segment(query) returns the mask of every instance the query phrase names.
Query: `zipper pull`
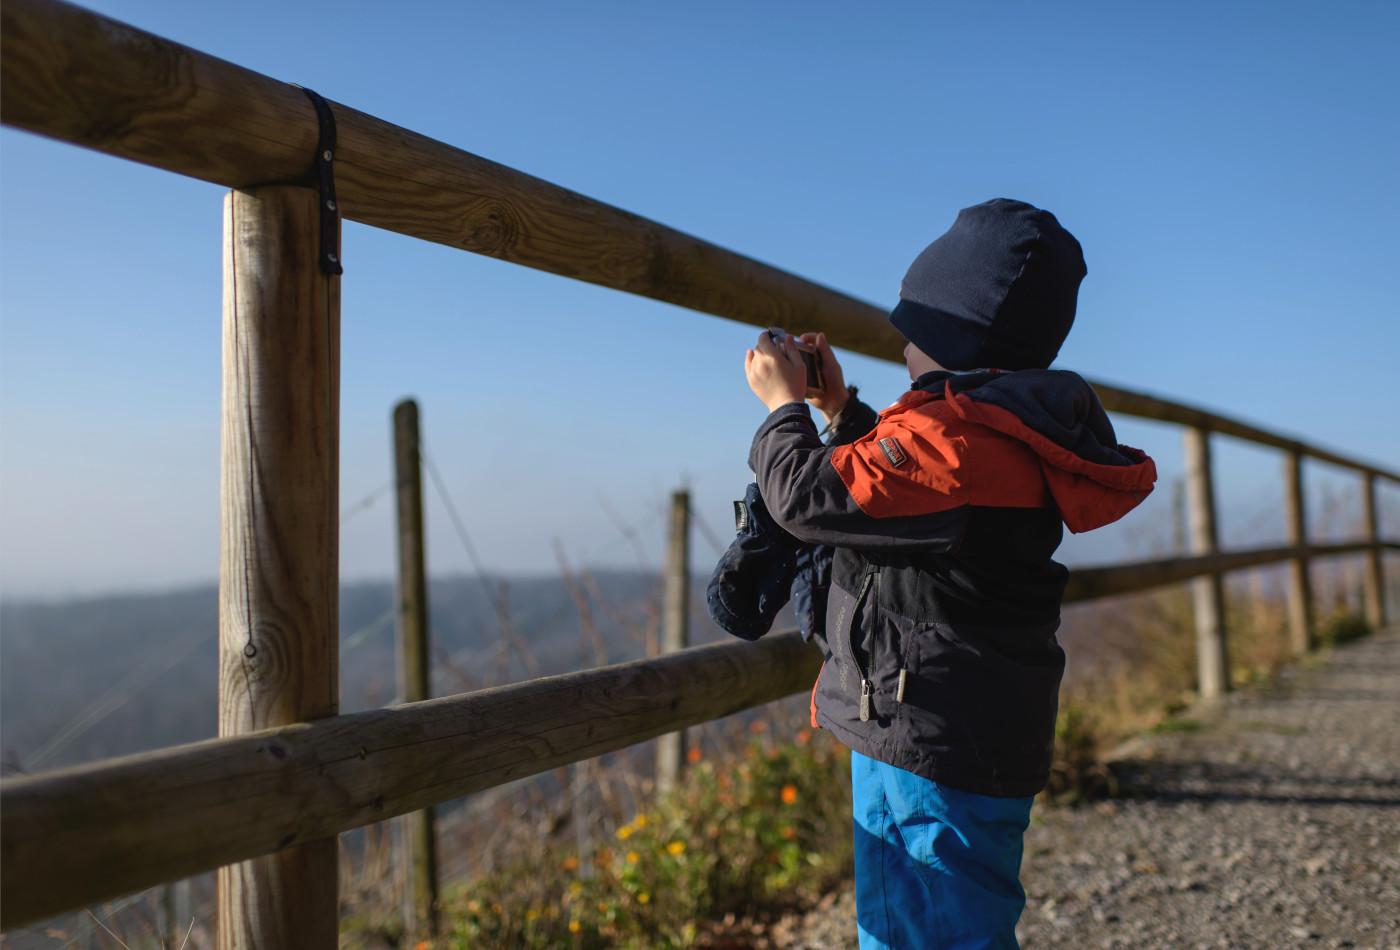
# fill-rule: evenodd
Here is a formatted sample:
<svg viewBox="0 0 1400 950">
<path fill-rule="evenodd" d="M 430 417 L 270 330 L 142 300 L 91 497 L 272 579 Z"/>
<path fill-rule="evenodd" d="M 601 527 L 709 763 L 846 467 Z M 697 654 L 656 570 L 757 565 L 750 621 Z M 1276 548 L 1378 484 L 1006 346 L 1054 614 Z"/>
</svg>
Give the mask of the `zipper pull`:
<svg viewBox="0 0 1400 950">
<path fill-rule="evenodd" d="M 871 693 L 871 687 L 868 679 L 862 679 L 861 686 L 859 713 L 860 722 L 869 721 L 870 717 Z"/>
<path fill-rule="evenodd" d="M 896 695 L 896 702 L 903 703 L 907 670 L 902 667 L 899 671 Z"/>
</svg>

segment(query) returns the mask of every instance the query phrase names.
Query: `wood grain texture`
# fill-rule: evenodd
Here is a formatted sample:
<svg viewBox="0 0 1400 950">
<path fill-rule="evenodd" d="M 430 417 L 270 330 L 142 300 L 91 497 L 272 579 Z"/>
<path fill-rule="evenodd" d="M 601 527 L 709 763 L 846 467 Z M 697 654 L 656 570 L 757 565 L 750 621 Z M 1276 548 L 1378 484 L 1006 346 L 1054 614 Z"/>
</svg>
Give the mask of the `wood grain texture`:
<svg viewBox="0 0 1400 950">
<path fill-rule="evenodd" d="M 1213 699 L 1229 691 L 1231 687 L 1229 669 L 1223 576 L 1217 572 L 1195 578 L 1192 582 L 1197 648 L 1197 692 L 1202 699 Z M 1194 554 L 1207 556 L 1219 554 L 1218 534 L 1210 438 L 1210 431 L 1188 426 L 1184 431 L 1186 477 L 1191 549 Z"/>
<path fill-rule="evenodd" d="M 779 325 L 826 331 L 831 338 L 897 359 L 904 343 L 878 308 L 689 235 L 335 103 L 338 133 L 335 172 L 341 211 L 351 220 L 760 326 Z M 312 106 L 301 90 L 79 8 L 47 0 L 8 0 L 4 7 L 0 111 L 6 124 L 194 177 L 239 188 L 257 184 L 306 180 L 318 135 Z"/>
<path fill-rule="evenodd" d="M 1223 573 L 1304 557 L 1317 558 L 1351 554 L 1372 549 L 1369 541 L 1356 541 L 1332 544 L 1316 544 L 1303 547 L 1281 546 L 1233 551 L 1186 557 L 1174 557 L 1106 566 L 1075 568 L 1070 575 L 1064 598 L 1065 603 L 1080 602 L 1138 592 L 1184 582 L 1210 574 Z M 1381 549 L 1400 550 L 1400 542 L 1380 544 Z"/>
<path fill-rule="evenodd" d="M 545 771 L 810 689 L 822 658 L 793 633 L 772 635 L 757 643 L 732 642 L 691 648 L 680 653 L 437 699 L 181 746 L 0 782 L 0 925 L 8 929 L 69 909 L 223 865 L 322 839 L 332 842 L 337 833 Z"/>
<path fill-rule="evenodd" d="M 219 669 L 219 735 L 227 737 L 335 715 L 338 710 L 338 553 L 339 279 L 318 270 L 320 216 L 317 192 L 297 186 L 269 186 L 228 194 L 224 210 L 224 282 Z M 334 948 L 338 944 L 337 844 L 331 837 L 218 869 L 218 940 L 220 948 Z"/>
<path fill-rule="evenodd" d="M 409 398 L 395 406 L 392 418 L 396 495 L 398 570 L 398 599 L 399 693 L 407 703 L 430 699 L 429 618 L 422 495 L 421 442 L 418 404 Z M 409 869 L 409 885 L 405 903 L 406 931 L 409 935 L 435 937 L 438 933 L 438 901 L 437 856 L 434 807 L 429 807 L 400 817 Z"/>
<path fill-rule="evenodd" d="M 672 493 L 667 543 L 667 554 L 664 573 L 663 613 L 660 648 L 662 653 L 676 652 L 689 646 L 690 584 L 690 498 L 688 490 Z M 665 794 L 675 786 L 684 767 L 689 738 L 683 730 L 664 735 L 656 741 L 655 786 L 658 794 Z"/>
<path fill-rule="evenodd" d="M 335 175 L 342 212 L 351 220 L 757 326 L 824 331 L 834 346 L 901 363 L 904 340 L 887 321 L 887 310 L 673 229 L 333 102 L 339 133 Z M 318 133 L 313 108 L 298 88 L 57 0 L 8 0 L 0 10 L 0 119 L 7 125 L 229 187 L 308 180 Z M 1093 383 L 1108 410 L 1204 428 L 1400 481 L 1400 475 L 1204 409 L 1100 383 Z"/>
</svg>

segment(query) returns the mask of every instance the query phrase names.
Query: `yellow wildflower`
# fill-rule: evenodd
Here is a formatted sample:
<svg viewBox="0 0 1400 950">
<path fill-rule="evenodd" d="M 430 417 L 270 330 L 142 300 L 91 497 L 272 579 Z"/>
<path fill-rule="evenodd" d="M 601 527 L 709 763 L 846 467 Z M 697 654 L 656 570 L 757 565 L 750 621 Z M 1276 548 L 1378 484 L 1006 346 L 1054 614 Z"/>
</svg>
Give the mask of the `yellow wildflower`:
<svg viewBox="0 0 1400 950">
<path fill-rule="evenodd" d="M 678 856 L 685 852 L 685 842 L 678 840 L 669 843 L 666 849 L 672 856 Z"/>
<path fill-rule="evenodd" d="M 635 828 L 639 830 L 644 829 L 647 825 L 648 821 L 645 814 L 640 814 L 635 817 L 634 822 Z"/>
<path fill-rule="evenodd" d="M 579 920 L 575 919 L 571 919 L 568 925 L 569 932 L 577 934 L 581 931 L 581 924 Z"/>
<path fill-rule="evenodd" d="M 633 828 L 629 825 L 623 825 L 616 830 L 616 837 L 620 840 L 626 840 L 633 834 Z"/>
<path fill-rule="evenodd" d="M 637 895 L 637 900 L 639 903 L 644 905 L 649 903 L 650 899 L 650 895 L 646 892 L 642 892 Z"/>
<path fill-rule="evenodd" d="M 639 860 L 639 855 L 634 851 L 629 851 L 626 856 L 627 863 L 634 864 Z"/>
<path fill-rule="evenodd" d="M 577 896 L 583 891 L 583 884 L 579 881 L 577 880 L 570 882 L 568 889 L 571 896 Z"/>
</svg>

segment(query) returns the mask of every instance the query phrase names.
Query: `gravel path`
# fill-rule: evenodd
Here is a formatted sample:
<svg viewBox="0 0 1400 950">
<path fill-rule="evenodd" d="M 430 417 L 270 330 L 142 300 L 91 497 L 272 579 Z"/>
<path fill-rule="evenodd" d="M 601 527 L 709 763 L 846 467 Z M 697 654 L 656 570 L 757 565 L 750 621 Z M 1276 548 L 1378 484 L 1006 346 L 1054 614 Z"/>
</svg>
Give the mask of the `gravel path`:
<svg viewBox="0 0 1400 950">
<path fill-rule="evenodd" d="M 1029 898 L 1018 932 L 1024 948 L 1345 947 L 1400 949 L 1400 631 L 1392 631 L 1336 650 L 1316 662 L 1285 671 L 1275 686 L 1236 694 L 1189 720 L 1199 728 L 1157 734 L 1134 742 L 1117 765 L 1129 797 L 1077 808 L 1037 807 L 1027 836 L 1022 878 Z M 854 895 L 849 889 L 800 920 L 785 921 L 772 936 L 777 946 L 809 950 L 854 947 Z"/>
</svg>

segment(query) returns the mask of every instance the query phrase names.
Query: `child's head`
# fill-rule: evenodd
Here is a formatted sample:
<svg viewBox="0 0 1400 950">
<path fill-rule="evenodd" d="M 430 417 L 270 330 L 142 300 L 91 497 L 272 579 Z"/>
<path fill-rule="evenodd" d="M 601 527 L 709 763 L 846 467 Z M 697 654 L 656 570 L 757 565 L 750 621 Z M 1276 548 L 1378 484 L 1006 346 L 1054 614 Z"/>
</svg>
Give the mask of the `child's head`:
<svg viewBox="0 0 1400 950">
<path fill-rule="evenodd" d="M 951 228 L 923 251 L 907 271 L 891 321 L 911 344 L 904 352 L 912 378 L 931 369 L 963 370 L 990 367 L 1012 370 L 1049 367 L 1075 320 L 1078 287 L 1087 272 L 1079 242 L 1048 212 L 1017 200 L 998 198 L 962 210 Z"/>
</svg>

